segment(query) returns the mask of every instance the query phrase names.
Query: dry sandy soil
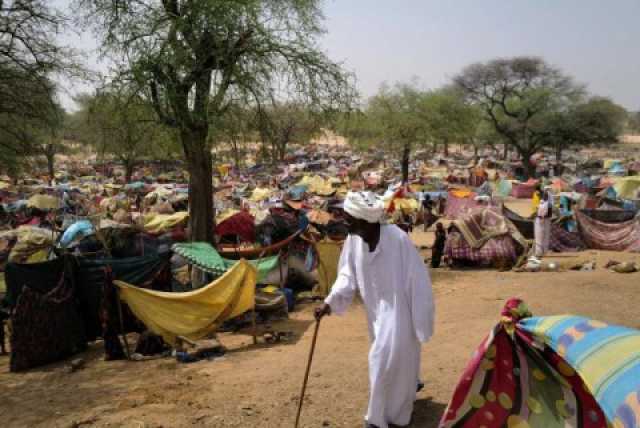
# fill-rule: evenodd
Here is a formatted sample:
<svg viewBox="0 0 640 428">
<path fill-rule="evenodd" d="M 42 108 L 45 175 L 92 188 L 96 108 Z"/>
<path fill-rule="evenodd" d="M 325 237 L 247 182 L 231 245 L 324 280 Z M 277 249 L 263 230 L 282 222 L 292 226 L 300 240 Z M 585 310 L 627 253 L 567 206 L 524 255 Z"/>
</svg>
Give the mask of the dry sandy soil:
<svg viewBox="0 0 640 428">
<path fill-rule="evenodd" d="M 273 324 L 274 330 L 294 332 L 295 338 L 288 343 L 253 345 L 249 335 L 223 334 L 218 337 L 230 350 L 223 358 L 183 365 L 170 358 L 141 362 L 104 362 L 100 343 L 93 345 L 85 355 L 86 367 L 70 374 L 67 361 L 19 374 L 8 373 L 8 357 L 0 357 L 0 427 L 177 427 L 196 426 L 219 427 L 292 427 L 300 388 L 313 332 L 312 304 L 297 307 L 288 321 Z M 608 259 L 633 260 L 637 255 L 584 252 L 574 258 L 598 260 L 598 269 L 594 272 L 521 273 L 500 273 L 490 270 L 434 270 L 432 274 L 437 310 L 436 335 L 423 349 L 422 376 L 427 385 L 416 401 L 412 427 L 436 427 L 461 372 L 475 348 L 498 319 L 500 309 L 507 298 L 517 296 L 524 299 L 536 315 L 575 313 L 614 323 L 639 328 L 640 274 L 620 274 L 609 272 L 602 267 Z M 321 324 L 301 425 L 305 427 L 360 427 L 367 400 L 367 357 L 368 341 L 363 307 L 356 305 L 343 317 L 327 317 Z M 432 235 L 416 232 L 413 237 L 417 245 L 431 244 Z M 565 262 L 574 256 L 563 255 L 554 257 Z"/>
</svg>

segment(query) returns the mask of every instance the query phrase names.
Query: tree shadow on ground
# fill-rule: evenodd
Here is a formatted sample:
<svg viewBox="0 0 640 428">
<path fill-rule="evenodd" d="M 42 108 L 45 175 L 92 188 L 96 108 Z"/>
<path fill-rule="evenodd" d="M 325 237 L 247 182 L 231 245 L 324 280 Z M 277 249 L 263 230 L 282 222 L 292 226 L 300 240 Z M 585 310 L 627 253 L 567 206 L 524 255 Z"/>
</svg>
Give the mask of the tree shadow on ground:
<svg viewBox="0 0 640 428">
<path fill-rule="evenodd" d="M 441 417 L 445 410 L 447 404 L 434 401 L 432 397 L 418 399 L 414 404 L 414 411 L 412 421 L 408 428 L 435 428 L 437 427 Z"/>
<path fill-rule="evenodd" d="M 227 350 L 227 354 L 239 353 L 244 352 L 281 346 L 294 345 L 303 337 L 305 333 L 314 322 L 314 320 L 305 320 L 287 319 L 264 324 L 257 326 L 258 344 L 251 344 L 235 348 L 231 347 Z M 281 337 L 268 344 L 265 340 L 265 334 L 268 333 L 275 337 L 280 333 Z M 248 336 L 252 336 L 252 328 L 244 328 L 236 332 Z M 220 339 L 224 342 L 224 337 Z"/>
</svg>

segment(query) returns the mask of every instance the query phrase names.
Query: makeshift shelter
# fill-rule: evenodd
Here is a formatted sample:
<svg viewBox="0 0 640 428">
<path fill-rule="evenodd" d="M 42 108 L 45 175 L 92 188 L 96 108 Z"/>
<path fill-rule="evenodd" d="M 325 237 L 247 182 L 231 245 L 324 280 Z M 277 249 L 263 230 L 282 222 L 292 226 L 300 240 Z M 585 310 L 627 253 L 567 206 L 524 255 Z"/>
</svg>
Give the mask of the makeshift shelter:
<svg viewBox="0 0 640 428">
<path fill-rule="evenodd" d="M 581 212 L 577 212 L 576 217 L 581 235 L 588 248 L 595 249 L 615 251 L 627 251 L 636 252 L 640 251 L 640 219 L 636 218 L 622 223 L 605 223 L 594 219 Z"/>
<path fill-rule="evenodd" d="M 470 263 L 475 265 L 490 266 L 497 262 L 506 262 L 515 263 L 519 255 L 529 247 L 526 240 L 508 219 L 492 209 L 485 208 L 477 210 L 457 220 L 453 221 L 445 245 L 445 255 L 453 263 Z"/>
<path fill-rule="evenodd" d="M 489 428 L 567 428 L 602 428 L 606 427 L 637 428 L 640 423 L 640 355 L 637 350 L 640 345 L 640 331 L 575 316 L 532 317 L 526 305 L 518 299 L 510 299 L 502 310 L 500 322 L 481 343 L 464 371 L 451 400 L 439 424 L 439 428 L 475 428 L 483 426 Z"/>
<path fill-rule="evenodd" d="M 222 238 L 232 238 L 234 242 L 243 242 L 254 243 L 256 236 L 254 217 L 246 211 L 240 211 L 216 225 L 215 234 Z"/>
<path fill-rule="evenodd" d="M 528 182 L 522 183 L 513 184 L 512 189 L 511 196 L 521 199 L 531 198 L 536 189 L 537 181 L 533 180 L 529 180 Z"/>
<path fill-rule="evenodd" d="M 192 340 L 199 340 L 214 332 L 224 321 L 239 316 L 255 307 L 256 268 L 242 259 L 217 280 L 195 291 L 176 293 L 159 292 L 136 287 L 121 281 L 113 281 L 120 291 L 120 296 L 139 319 L 154 333 L 162 336 L 165 341 L 174 346 L 179 335 Z"/>
<path fill-rule="evenodd" d="M 176 227 L 185 225 L 188 218 L 188 212 L 178 212 L 174 214 L 148 214 L 144 216 L 143 222 L 144 222 L 143 226 L 145 231 L 151 234 L 158 235 L 167 232 Z"/>
<path fill-rule="evenodd" d="M 208 243 L 200 242 L 194 243 L 181 243 L 172 245 L 172 250 L 183 257 L 203 271 L 213 274 L 217 277 L 222 275 L 236 264 L 238 260 L 225 259 Z M 257 269 L 257 282 L 260 283 L 270 272 L 278 267 L 279 260 L 279 256 L 273 256 L 248 261 Z"/>
<path fill-rule="evenodd" d="M 448 192 L 445 212 L 445 216 L 449 219 L 453 220 L 458 218 L 464 216 L 472 210 L 481 206 L 475 199 L 477 195 L 473 192 L 468 190 L 452 190 Z"/>
<path fill-rule="evenodd" d="M 52 210 L 57 210 L 60 206 L 60 201 L 57 197 L 48 195 L 41 194 L 37 194 L 30 197 L 27 201 L 27 206 L 29 207 L 38 209 L 43 211 Z"/>
<path fill-rule="evenodd" d="M 613 186 L 616 192 L 618 197 L 622 199 L 640 199 L 640 176 L 632 176 L 628 177 L 620 178 Z"/>
<path fill-rule="evenodd" d="M 318 283 L 314 290 L 314 294 L 325 298 L 329 293 L 337 277 L 339 261 L 343 245 L 343 241 L 336 241 L 329 239 L 325 239 L 314 243 L 315 250 L 318 254 L 318 265 L 317 269 L 318 279 Z"/>
</svg>

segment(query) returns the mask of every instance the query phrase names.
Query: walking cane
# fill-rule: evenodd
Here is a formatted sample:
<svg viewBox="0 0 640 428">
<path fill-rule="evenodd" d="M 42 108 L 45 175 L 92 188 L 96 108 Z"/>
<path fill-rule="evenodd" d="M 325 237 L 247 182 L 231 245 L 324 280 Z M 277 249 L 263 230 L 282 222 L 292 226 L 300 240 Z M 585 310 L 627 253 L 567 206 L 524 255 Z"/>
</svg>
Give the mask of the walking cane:
<svg viewBox="0 0 640 428">
<path fill-rule="evenodd" d="M 295 428 L 298 428 L 304 397 L 309 375 L 314 352 L 320 323 L 320 320 L 317 320 L 315 326 L 311 347 L 308 359 L 305 375 L 300 396 L 298 406 L 296 419 L 295 424 Z"/>
</svg>

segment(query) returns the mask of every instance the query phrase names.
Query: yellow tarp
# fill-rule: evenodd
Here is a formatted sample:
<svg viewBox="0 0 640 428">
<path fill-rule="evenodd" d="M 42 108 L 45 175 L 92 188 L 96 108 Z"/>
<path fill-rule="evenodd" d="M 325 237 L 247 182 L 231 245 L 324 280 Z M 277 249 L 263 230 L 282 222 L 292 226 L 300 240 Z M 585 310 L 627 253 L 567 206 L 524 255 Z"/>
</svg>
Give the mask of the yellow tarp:
<svg viewBox="0 0 640 428">
<path fill-rule="evenodd" d="M 37 194 L 28 199 L 27 204 L 28 207 L 33 207 L 42 210 L 54 210 L 60 208 L 60 200 L 56 197 L 47 195 Z"/>
<path fill-rule="evenodd" d="M 254 202 L 259 202 L 263 201 L 267 199 L 271 196 L 272 192 L 270 189 L 266 188 L 255 188 L 252 193 L 251 197 L 249 199 Z"/>
<path fill-rule="evenodd" d="M 389 209 L 392 202 L 394 203 L 395 211 L 401 210 L 407 213 L 412 213 L 417 211 L 419 207 L 419 203 L 416 199 L 408 198 L 394 198 L 396 199 L 391 199 L 385 202 L 385 209 Z"/>
<path fill-rule="evenodd" d="M 454 189 L 456 190 L 451 190 L 450 192 L 454 197 L 459 198 L 467 198 L 472 196 L 473 194 L 474 193 L 470 190 L 466 189 Z"/>
<path fill-rule="evenodd" d="M 332 180 L 326 180 L 322 177 L 318 175 L 313 176 L 305 176 L 296 184 L 299 186 L 306 186 L 309 193 L 315 194 L 319 196 L 327 196 L 332 195 L 335 191 L 332 185 Z"/>
<path fill-rule="evenodd" d="M 182 223 L 188 219 L 188 212 L 184 211 L 180 211 L 173 214 L 155 214 L 153 213 L 145 215 L 144 220 L 144 230 L 149 233 L 156 234 L 165 232 Z"/>
<path fill-rule="evenodd" d="M 620 179 L 615 183 L 614 188 L 618 196 L 623 199 L 638 199 L 638 192 L 640 189 L 640 176 L 632 176 L 630 177 L 625 177 Z"/>
<path fill-rule="evenodd" d="M 334 241 L 326 239 L 316 243 L 315 247 L 318 254 L 319 262 L 317 270 L 318 272 L 318 283 L 314 289 L 314 294 L 319 296 L 326 297 L 328 294 L 337 277 L 338 264 L 343 244 L 343 242 Z"/>
<path fill-rule="evenodd" d="M 218 224 L 219 224 L 230 218 L 236 214 L 240 212 L 241 211 L 236 209 L 230 208 L 228 208 L 217 215 L 215 220 L 217 225 Z"/>
<path fill-rule="evenodd" d="M 113 281 L 119 287 L 121 299 L 126 302 L 135 315 L 154 333 L 160 335 L 168 344 L 175 345 L 177 335 L 193 340 L 197 340 L 205 337 L 214 332 L 225 321 L 240 315 L 252 309 L 255 304 L 255 291 L 257 272 L 255 268 L 244 259 L 237 263 L 220 278 L 200 289 L 194 291 L 177 293 L 154 291 L 136 287 L 121 281 Z"/>
</svg>

